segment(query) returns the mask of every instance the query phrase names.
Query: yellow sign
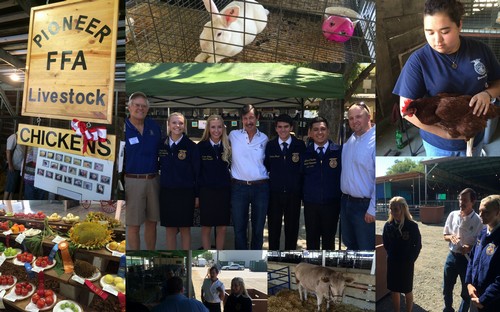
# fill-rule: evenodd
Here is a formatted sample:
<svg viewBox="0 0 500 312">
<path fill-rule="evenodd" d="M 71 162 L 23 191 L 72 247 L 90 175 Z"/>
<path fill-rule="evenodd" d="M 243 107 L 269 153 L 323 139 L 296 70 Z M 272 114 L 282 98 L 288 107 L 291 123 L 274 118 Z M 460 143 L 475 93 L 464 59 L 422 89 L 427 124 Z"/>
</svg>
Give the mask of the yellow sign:
<svg viewBox="0 0 500 312">
<path fill-rule="evenodd" d="M 22 115 L 72 120 L 76 118 L 85 121 L 111 124 L 114 93 L 114 82 L 119 0 L 76 0 L 60 2 L 43 6 L 33 7 L 31 11 L 26 70 L 23 99 Z"/>
<path fill-rule="evenodd" d="M 38 126 L 23 124 L 19 124 L 17 135 L 17 143 L 24 145 L 44 148 L 78 155 L 82 155 L 83 145 L 83 138 L 75 134 L 74 130 L 69 130 Z M 85 155 L 102 159 L 114 161 L 115 157 L 116 135 L 107 135 L 107 142 L 90 142 L 87 148 L 87 152 Z"/>
</svg>

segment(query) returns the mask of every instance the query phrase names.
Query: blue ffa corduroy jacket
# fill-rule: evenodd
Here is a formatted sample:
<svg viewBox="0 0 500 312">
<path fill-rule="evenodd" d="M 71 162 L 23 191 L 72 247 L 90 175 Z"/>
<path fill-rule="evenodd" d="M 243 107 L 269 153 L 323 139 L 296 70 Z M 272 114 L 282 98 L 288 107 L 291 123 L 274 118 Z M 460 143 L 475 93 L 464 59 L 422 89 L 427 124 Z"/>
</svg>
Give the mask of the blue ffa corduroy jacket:
<svg viewBox="0 0 500 312">
<path fill-rule="evenodd" d="M 292 136 L 292 140 L 288 149 L 286 157 L 283 155 L 281 147 L 278 142 L 278 137 L 275 138 L 267 143 L 265 153 L 265 165 L 269 173 L 270 181 L 270 192 L 302 192 L 301 163 L 301 159 L 305 150 L 305 143 Z"/>
<path fill-rule="evenodd" d="M 220 154 L 217 156 L 215 151 L 209 140 L 198 142 L 198 148 L 200 156 L 201 162 L 200 174 L 198 182 L 199 187 L 208 187 L 215 188 L 226 187 L 230 187 L 231 183 L 231 178 L 229 168 L 229 164 L 221 159 L 222 149 Z"/>
<path fill-rule="evenodd" d="M 322 161 L 317 153 L 314 149 L 314 144 L 310 143 L 307 147 L 302 159 L 303 187 L 303 198 L 304 202 L 316 204 L 328 204 L 340 199 L 341 195 L 340 185 L 341 171 L 341 156 L 342 150 L 340 146 L 329 140 L 329 146 Z"/>
<path fill-rule="evenodd" d="M 184 135 L 177 147 L 171 148 L 169 145 L 168 137 L 164 139 L 159 152 L 161 173 L 160 182 L 161 187 L 168 188 L 195 188 L 196 186 L 200 165 L 200 159 L 197 145 L 185 135 Z"/>
<path fill-rule="evenodd" d="M 500 241 L 500 228 L 498 228 L 486 237 L 486 228 L 484 228 L 479 236 L 476 244 L 470 253 L 471 259 L 468 264 L 465 284 L 471 284 L 475 286 L 479 296 L 480 303 L 485 307 L 479 311 L 497 311 L 500 306 L 500 253 L 499 249 Z"/>
</svg>

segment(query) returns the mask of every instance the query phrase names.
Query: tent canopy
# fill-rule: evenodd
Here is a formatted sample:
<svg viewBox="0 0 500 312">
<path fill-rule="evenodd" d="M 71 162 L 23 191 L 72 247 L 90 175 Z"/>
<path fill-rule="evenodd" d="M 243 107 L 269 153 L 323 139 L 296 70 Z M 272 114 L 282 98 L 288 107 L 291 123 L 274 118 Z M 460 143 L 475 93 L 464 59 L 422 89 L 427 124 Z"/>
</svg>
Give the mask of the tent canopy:
<svg viewBox="0 0 500 312">
<path fill-rule="evenodd" d="M 276 63 L 224 63 L 220 64 L 166 63 L 157 64 L 143 63 L 127 64 L 127 72 L 126 89 L 129 93 L 141 91 L 150 96 L 189 96 L 226 97 L 236 96 L 241 97 L 290 98 L 303 98 L 308 97 L 338 99 L 344 98 L 345 89 L 342 75 L 308 68 Z"/>
</svg>

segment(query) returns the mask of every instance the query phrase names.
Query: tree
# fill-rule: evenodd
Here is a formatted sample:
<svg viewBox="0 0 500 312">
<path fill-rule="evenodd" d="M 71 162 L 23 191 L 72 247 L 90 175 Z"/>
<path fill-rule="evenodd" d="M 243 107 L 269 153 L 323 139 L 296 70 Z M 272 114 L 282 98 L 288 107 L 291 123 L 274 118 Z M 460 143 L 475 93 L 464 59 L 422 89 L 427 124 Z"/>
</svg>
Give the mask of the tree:
<svg viewBox="0 0 500 312">
<path fill-rule="evenodd" d="M 420 162 L 416 162 L 409 158 L 407 158 L 403 160 L 395 160 L 394 164 L 390 167 L 389 167 L 386 173 L 388 175 L 401 173 L 414 172 L 419 172 L 424 173 L 424 165 Z"/>
<path fill-rule="evenodd" d="M 208 260 L 212 260 L 213 259 L 213 255 L 210 251 L 206 251 L 206 252 L 202 254 L 202 257 L 208 261 Z"/>
</svg>

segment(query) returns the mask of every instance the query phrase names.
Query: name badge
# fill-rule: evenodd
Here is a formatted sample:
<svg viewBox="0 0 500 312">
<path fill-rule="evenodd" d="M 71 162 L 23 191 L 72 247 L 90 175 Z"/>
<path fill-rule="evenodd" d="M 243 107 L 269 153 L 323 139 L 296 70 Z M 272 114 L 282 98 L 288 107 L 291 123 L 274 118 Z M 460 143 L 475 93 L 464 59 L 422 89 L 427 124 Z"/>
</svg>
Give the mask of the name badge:
<svg viewBox="0 0 500 312">
<path fill-rule="evenodd" d="M 139 139 L 136 137 L 132 137 L 134 138 L 129 138 L 129 143 L 132 145 L 137 144 L 139 143 Z"/>
</svg>

